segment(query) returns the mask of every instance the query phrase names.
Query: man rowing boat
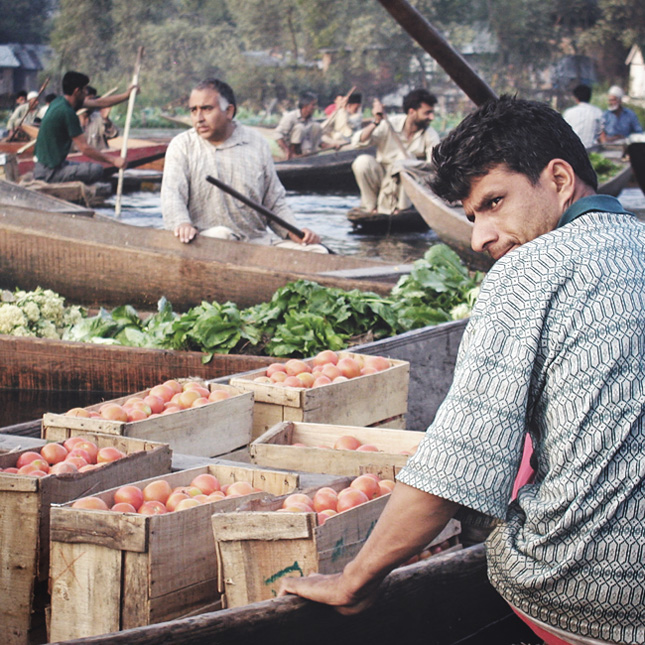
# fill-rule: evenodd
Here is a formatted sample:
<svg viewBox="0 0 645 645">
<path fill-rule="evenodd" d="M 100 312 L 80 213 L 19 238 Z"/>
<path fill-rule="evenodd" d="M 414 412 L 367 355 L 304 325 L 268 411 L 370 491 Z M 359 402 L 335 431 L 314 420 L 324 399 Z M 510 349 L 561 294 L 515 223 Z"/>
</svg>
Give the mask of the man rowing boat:
<svg viewBox="0 0 645 645">
<path fill-rule="evenodd" d="M 645 227 L 613 197 L 596 194 L 597 180 L 582 142 L 558 113 L 541 103 L 504 97 L 490 102 L 465 119 L 434 151 L 434 191 L 449 202 L 460 201 L 473 225 L 472 249 L 490 254 L 496 262 L 485 279 L 462 341 L 451 389 L 416 452 L 399 475 L 390 501 L 359 555 L 339 575 L 284 579 L 281 594 L 292 593 L 336 606 L 341 613 L 354 614 L 370 604 L 383 577 L 433 540 L 450 518 L 497 525 L 487 540 L 488 572 L 493 585 L 521 618 L 548 644 L 600 645 L 645 643 L 645 605 L 643 595 L 645 476 Z M 527 434 L 533 441 L 536 472 L 532 482 L 522 486 L 512 500 L 512 491 Z"/>
<path fill-rule="evenodd" d="M 196 86 L 190 94 L 189 107 L 194 128 L 178 135 L 172 140 L 166 153 L 161 191 L 161 203 L 164 226 L 171 231 L 184 243 L 192 241 L 197 234 L 224 239 L 241 240 L 287 248 L 327 252 L 320 242 L 318 235 L 306 228 L 302 239 L 271 221 L 267 220 L 255 210 L 221 191 L 206 180 L 210 174 L 295 226 L 294 220 L 285 198 L 285 190 L 278 180 L 268 143 L 261 135 L 235 121 L 236 102 L 232 87 L 218 79 L 207 79 Z"/>
<path fill-rule="evenodd" d="M 373 121 L 353 136 L 352 142 L 356 148 L 376 145 L 376 157 L 365 154 L 359 155 L 352 164 L 353 173 L 360 190 L 362 210 L 373 213 L 395 214 L 410 207 L 411 203 L 404 191 L 396 175 L 395 162 L 409 158 L 429 161 L 433 148 L 439 141 L 439 134 L 429 125 L 434 117 L 434 106 L 437 101 L 434 95 L 423 89 L 412 90 L 405 96 L 403 102 L 403 114 L 396 115 L 390 119 L 386 118 L 384 107 L 377 98 L 373 104 Z"/>
<path fill-rule="evenodd" d="M 134 86 L 122 94 L 85 103 L 89 77 L 79 72 L 69 71 L 64 76 L 62 82 L 63 95 L 55 98 L 51 103 L 41 122 L 35 148 L 36 162 L 34 168 L 34 178 L 49 183 L 57 183 L 71 181 L 81 181 L 87 184 L 96 183 L 104 177 L 104 167 L 99 163 L 88 162 L 76 163 L 66 160 L 73 143 L 78 151 L 97 162 L 102 162 L 117 168 L 125 168 L 126 162 L 123 158 L 107 156 L 88 144 L 76 112 L 83 107 L 102 107 L 116 104 L 128 97 Z"/>
</svg>

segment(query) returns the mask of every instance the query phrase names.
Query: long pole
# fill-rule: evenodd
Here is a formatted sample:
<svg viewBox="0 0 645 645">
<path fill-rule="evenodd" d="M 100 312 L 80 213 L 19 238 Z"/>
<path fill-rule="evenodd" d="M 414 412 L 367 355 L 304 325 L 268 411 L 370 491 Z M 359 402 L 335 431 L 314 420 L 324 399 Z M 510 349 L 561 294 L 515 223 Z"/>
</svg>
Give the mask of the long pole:
<svg viewBox="0 0 645 645">
<path fill-rule="evenodd" d="M 497 97 L 496 93 L 490 87 L 473 69 L 467 62 L 423 16 L 405 0 L 378 0 L 384 7 L 404 29 L 427 53 L 431 55 L 451 78 L 477 106 Z"/>
<path fill-rule="evenodd" d="M 136 95 L 142 56 L 144 48 L 140 47 L 138 51 L 132 83 L 135 87 L 129 96 L 128 106 L 127 111 L 122 144 L 121 157 L 127 159 L 127 145 Z M 123 186 L 124 172 L 124 168 L 119 168 L 115 208 L 115 216 L 120 218 L 121 210 L 121 198 Z"/>
<path fill-rule="evenodd" d="M 302 239 L 305 235 L 302 230 L 283 219 L 261 204 L 246 196 L 224 182 L 208 174 L 206 180 L 251 208 L 255 210 L 297 236 Z M 336 253 L 328 247 L 321 245 L 325 247 L 331 255 Z"/>
</svg>

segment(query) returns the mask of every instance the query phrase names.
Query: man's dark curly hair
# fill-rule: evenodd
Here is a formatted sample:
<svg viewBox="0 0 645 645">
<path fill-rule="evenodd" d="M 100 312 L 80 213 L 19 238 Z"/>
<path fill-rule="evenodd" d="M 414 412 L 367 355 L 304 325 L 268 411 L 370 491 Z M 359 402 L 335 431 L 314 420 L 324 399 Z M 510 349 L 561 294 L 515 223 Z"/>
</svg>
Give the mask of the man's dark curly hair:
<svg viewBox="0 0 645 645">
<path fill-rule="evenodd" d="M 597 178 L 582 142 L 560 114 L 544 103 L 520 99 L 506 95 L 490 101 L 468 116 L 433 150 L 433 163 L 435 174 L 430 182 L 433 190 L 446 201 L 455 202 L 466 198 L 470 192 L 472 179 L 485 175 L 493 167 L 503 164 L 513 171 L 525 175 L 533 185 L 537 184 L 542 171 L 552 159 L 558 158 L 567 161 L 581 180 L 593 189 L 597 190 Z"/>
</svg>

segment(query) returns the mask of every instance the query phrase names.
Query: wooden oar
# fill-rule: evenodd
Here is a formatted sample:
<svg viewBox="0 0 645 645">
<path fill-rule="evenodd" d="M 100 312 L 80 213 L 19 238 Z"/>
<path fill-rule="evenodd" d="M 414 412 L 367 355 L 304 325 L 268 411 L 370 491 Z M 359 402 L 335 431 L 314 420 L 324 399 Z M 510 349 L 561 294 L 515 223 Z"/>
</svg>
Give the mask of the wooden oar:
<svg viewBox="0 0 645 645">
<path fill-rule="evenodd" d="M 302 239 L 306 235 L 302 230 L 283 219 L 261 204 L 240 193 L 235 189 L 227 184 L 216 178 L 209 175 L 205 178 L 208 182 L 216 186 L 222 190 L 263 215 Z M 324 244 L 320 244 L 331 254 L 335 254 L 335 252 Z"/>
<path fill-rule="evenodd" d="M 432 56 L 452 79 L 476 105 L 480 105 L 491 99 L 497 98 L 496 94 L 465 60 L 421 14 L 405 0 L 378 0 L 402 27 L 428 53 Z"/>
<path fill-rule="evenodd" d="M 31 110 L 27 110 L 27 112 L 23 116 L 12 134 L 7 140 L 7 141 L 11 142 L 22 125 Z M 50 78 L 48 76 L 41 86 L 35 99 L 37 101 L 43 93 L 49 82 Z"/>
<path fill-rule="evenodd" d="M 321 124 L 321 128 L 323 129 L 328 126 L 332 124 L 337 116 L 339 109 L 338 105 L 333 113 Z M 347 93 L 344 98 L 346 102 L 356 89 L 356 86 L 353 86 L 348 93 Z"/>
<path fill-rule="evenodd" d="M 143 54 L 144 48 L 140 47 L 138 51 L 132 83 L 135 87 L 130 94 L 123 137 L 123 143 L 121 153 L 123 159 L 127 159 L 127 143 L 137 90 L 141 60 Z M 124 168 L 119 169 L 116 197 L 115 210 L 115 216 L 120 218 L 121 208 L 121 197 L 123 188 Z"/>
</svg>

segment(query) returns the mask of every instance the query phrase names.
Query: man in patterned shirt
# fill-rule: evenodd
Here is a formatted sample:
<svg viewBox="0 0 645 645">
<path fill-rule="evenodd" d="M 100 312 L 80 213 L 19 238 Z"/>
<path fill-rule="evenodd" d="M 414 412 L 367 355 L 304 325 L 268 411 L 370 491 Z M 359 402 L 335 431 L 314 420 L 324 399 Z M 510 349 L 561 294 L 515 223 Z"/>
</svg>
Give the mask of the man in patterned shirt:
<svg viewBox="0 0 645 645">
<path fill-rule="evenodd" d="M 161 203 L 164 226 L 171 231 L 184 243 L 192 241 L 197 234 L 224 239 L 241 240 L 287 248 L 327 252 L 316 233 L 306 228 L 302 229 L 305 234 L 302 239 L 265 218 L 252 208 L 242 203 L 205 180 L 207 176 L 212 175 L 268 209 L 284 220 L 295 225 L 290 209 L 286 203 L 284 187 L 280 184 L 271 156 L 269 145 L 262 136 L 235 121 L 236 103 L 233 91 L 229 85 L 217 79 L 208 79 L 197 85 L 191 92 L 189 106 L 194 128 L 175 137 L 171 142 L 166 153 L 161 191 Z"/>
<path fill-rule="evenodd" d="M 560 115 L 544 104 L 504 97 L 490 102 L 465 119 L 434 152 L 435 191 L 450 202 L 460 198 L 473 225 L 472 249 L 488 252 L 497 262 L 488 273 L 462 341 L 451 389 L 417 450 L 400 474 L 390 501 L 363 549 L 340 575 L 285 579 L 281 593 L 294 593 L 336 606 L 341 613 L 355 613 L 371 603 L 380 581 L 395 567 L 425 547 L 453 515 L 465 522 L 487 518 L 497 524 L 487 541 L 488 576 L 496 589 L 547 644 L 645 643 L 644 531 L 645 481 L 645 237 L 643 226 L 612 197 L 595 194 L 597 181 L 582 144 Z M 536 470 L 533 482 L 520 488 L 514 501 L 511 494 L 527 432 L 533 441 Z"/>
</svg>

